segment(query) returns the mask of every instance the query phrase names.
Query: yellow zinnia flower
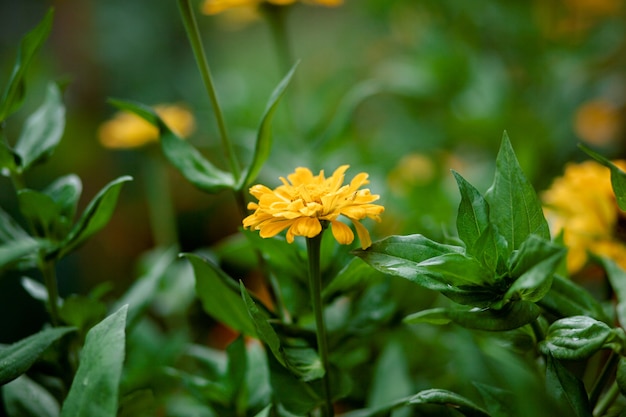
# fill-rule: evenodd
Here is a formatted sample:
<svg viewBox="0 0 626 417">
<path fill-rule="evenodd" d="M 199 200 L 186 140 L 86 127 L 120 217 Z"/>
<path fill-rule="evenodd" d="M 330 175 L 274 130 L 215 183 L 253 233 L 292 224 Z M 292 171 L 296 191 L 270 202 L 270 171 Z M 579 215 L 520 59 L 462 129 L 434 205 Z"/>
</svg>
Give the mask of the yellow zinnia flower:
<svg viewBox="0 0 626 417">
<path fill-rule="evenodd" d="M 292 244 L 295 236 L 315 237 L 322 232 L 324 226 L 329 223 L 334 237 L 341 244 L 351 244 L 354 238 L 352 230 L 345 224 L 337 220 L 341 214 L 351 220 L 355 227 L 363 250 L 371 245 L 370 232 L 358 221 L 367 217 L 380 221 L 379 215 L 384 211 L 384 206 L 370 203 L 379 199 L 379 195 L 372 195 L 369 189 L 359 189 L 363 185 L 368 184 L 368 174 L 360 173 L 353 178 L 349 185 L 343 185 L 344 175 L 349 166 L 343 165 L 334 171 L 331 177 L 325 178 L 323 170 L 315 177 L 309 169 L 300 167 L 286 178 L 281 177 L 282 185 L 272 190 L 263 185 L 256 185 L 250 188 L 250 193 L 258 199 L 258 203 L 250 202 L 248 208 L 256 211 L 243 220 L 243 227 L 259 231 L 262 238 L 270 238 L 288 228 L 286 236 L 288 242 Z"/>
<path fill-rule="evenodd" d="M 205 0 L 202 7 L 202 12 L 211 15 L 220 13 L 231 8 L 243 6 L 256 6 L 264 2 L 275 5 L 289 5 L 298 1 L 296 0 Z M 302 2 L 317 5 L 332 7 L 341 5 L 344 0 L 301 0 Z"/>
<path fill-rule="evenodd" d="M 139 147 L 149 143 L 158 141 L 159 133 L 157 128 L 137 115 L 127 112 L 118 112 L 112 119 L 102 124 L 99 129 L 99 139 L 102 145 L 108 148 L 122 149 Z M 193 115 L 186 108 L 176 105 L 158 105 L 153 108 L 168 127 L 176 134 L 181 137 L 186 137 L 192 132 L 195 126 L 195 121 Z"/>
<path fill-rule="evenodd" d="M 584 267 L 588 258 L 588 253 L 609 257 L 626 269 L 626 246 L 621 228 L 626 218 L 619 208 L 611 184 L 609 170 L 597 162 L 591 160 L 578 164 L 567 165 L 563 176 L 556 179 L 548 190 L 543 193 L 544 210 L 553 232 L 557 235 L 563 231 L 564 244 L 568 247 L 567 267 L 570 273 L 576 273 Z M 626 161 L 614 161 L 616 165 L 622 169 L 626 169 Z"/>
</svg>

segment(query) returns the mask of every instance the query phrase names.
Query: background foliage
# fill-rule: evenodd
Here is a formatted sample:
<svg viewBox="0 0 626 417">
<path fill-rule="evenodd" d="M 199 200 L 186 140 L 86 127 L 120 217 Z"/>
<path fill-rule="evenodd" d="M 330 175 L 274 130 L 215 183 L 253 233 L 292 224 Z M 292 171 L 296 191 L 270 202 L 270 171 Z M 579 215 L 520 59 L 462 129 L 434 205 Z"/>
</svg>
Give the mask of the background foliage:
<svg viewBox="0 0 626 417">
<path fill-rule="evenodd" d="M 322 8 L 299 4 L 289 9 L 287 24 L 291 54 L 301 61 L 272 123 L 273 147 L 257 181 L 270 185 L 298 165 L 330 171 L 347 162 L 353 171 L 367 171 L 386 208 L 383 222 L 372 229 L 373 238 L 419 233 L 439 242 L 456 233 L 456 212 L 460 199 L 452 168 L 483 193 L 491 183 L 502 132 L 507 131 L 526 177 L 540 193 L 561 173 L 566 162 L 589 159 L 576 145 L 584 141 L 610 159 L 624 157 L 624 60 L 626 7 L 619 1 L 566 0 L 491 2 L 347 0 L 341 8 Z M 27 172 L 33 189 L 42 189 L 54 178 L 75 172 L 82 180 L 83 190 L 77 212 L 85 210 L 90 198 L 114 179 L 129 175 L 135 180 L 125 184 L 111 222 L 86 244 L 58 262 L 60 295 L 89 294 L 117 313 L 134 292 L 126 292 L 136 280 L 158 289 L 156 300 L 140 300 L 139 305 L 153 320 L 141 321 L 139 312 L 129 310 L 125 320 L 143 323 L 127 336 L 128 349 L 122 391 L 146 385 L 167 386 L 172 378 L 184 381 L 190 391 L 198 388 L 188 375 L 147 371 L 153 363 L 166 366 L 198 360 L 231 391 L 213 394 L 236 404 L 242 394 L 234 388 L 245 377 L 221 355 L 219 361 L 205 359 L 201 350 L 179 354 L 188 342 L 223 349 L 235 336 L 206 314 L 194 294 L 193 268 L 204 268 L 200 262 L 173 262 L 176 251 L 159 248 L 150 220 L 150 188 L 162 181 L 160 190 L 171 194 L 180 251 L 206 253 L 232 276 L 245 275 L 247 287 L 255 289 L 258 277 L 246 275 L 255 261 L 249 252 L 237 251 L 239 220 L 234 198 L 228 193 L 209 195 L 194 188 L 161 157 L 157 146 L 123 151 L 102 148 L 97 139 L 98 127 L 116 111 L 107 99 L 120 98 L 148 104 L 186 102 L 196 117 L 197 129 L 189 141 L 223 169 L 227 169 L 209 101 L 201 88 L 199 75 L 175 3 L 144 1 L 4 1 L 0 1 L 0 80 L 8 80 L 20 39 L 54 5 L 55 16 L 51 34 L 27 74 L 29 96 L 24 105 L 5 125 L 7 137 L 17 137 L 26 119 L 44 100 L 50 79 L 59 82 L 67 112 L 63 139 L 48 162 Z M 474 393 L 463 381 L 493 381 L 505 362 L 523 390 L 535 390 L 515 360 L 505 356 L 490 364 L 484 357 L 488 337 L 457 327 L 414 326 L 409 332 L 398 320 L 408 314 L 438 305 L 442 300 L 431 291 L 378 277 L 370 288 L 361 289 L 362 305 L 355 305 L 343 353 L 359 371 L 365 352 L 358 343 L 375 328 L 384 327 L 374 366 L 363 371 L 368 377 L 387 371 L 397 383 L 392 393 L 383 385 L 356 384 L 348 401 L 375 407 L 428 388 L 441 387 L 472 397 Z M 291 67 L 282 62 L 266 21 L 227 14 L 197 17 L 226 119 L 237 152 L 245 161 L 252 157 L 252 142 L 270 94 Z M 0 343 L 11 344 L 38 331 L 47 319 L 45 308 L 25 291 L 19 272 L 3 271 L 0 281 Z M 0 206 L 13 215 L 19 211 L 9 180 L 0 180 Z M 227 353 L 230 362 L 258 360 L 259 353 L 232 344 Z M 274 267 L 301 271 L 297 250 L 286 255 Z M 80 313 L 83 330 L 98 322 L 102 312 L 93 303 L 90 318 Z M 266 392 L 251 392 L 247 403 L 262 399 Z M 296 285 L 291 310 L 301 308 Z M 170 404 L 172 416 L 189 405 Z M 166 171 L 152 171 L 154 160 Z"/>
</svg>

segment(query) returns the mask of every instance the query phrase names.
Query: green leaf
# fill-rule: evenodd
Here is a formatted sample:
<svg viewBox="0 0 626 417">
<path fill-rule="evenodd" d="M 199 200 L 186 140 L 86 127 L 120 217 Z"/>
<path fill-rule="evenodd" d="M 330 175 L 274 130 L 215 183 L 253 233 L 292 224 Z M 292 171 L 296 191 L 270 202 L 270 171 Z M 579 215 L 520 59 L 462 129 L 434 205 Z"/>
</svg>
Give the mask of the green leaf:
<svg viewBox="0 0 626 417">
<path fill-rule="evenodd" d="M 396 337 L 389 340 L 380 354 L 374 367 L 374 371 L 366 404 L 368 408 L 377 409 L 393 403 L 399 397 L 403 397 L 411 395 L 415 390 L 409 370 L 409 363 L 406 353 L 400 340 Z"/>
<path fill-rule="evenodd" d="M 603 309 L 593 295 L 583 288 L 570 280 L 562 277 L 558 275 L 554 275 L 551 289 L 538 303 L 541 307 L 557 317 L 565 317 L 583 315 L 591 317 L 606 323 L 610 322 Z"/>
<path fill-rule="evenodd" d="M 626 173 L 623 171 L 610 161 L 601 155 L 593 151 L 583 144 L 579 144 L 580 148 L 599 163 L 609 168 L 611 176 L 611 184 L 617 200 L 618 205 L 622 211 L 626 211 Z"/>
<path fill-rule="evenodd" d="M 268 315 L 260 310 L 249 294 L 244 285 L 240 282 L 241 295 L 245 303 L 251 318 L 255 324 L 258 336 L 268 347 L 279 363 L 291 371 L 303 381 L 310 381 L 321 378 L 324 374 L 324 370 L 317 354 L 314 350 L 306 346 L 295 346 L 291 347 L 282 345 L 280 337 L 268 321 Z"/>
<path fill-rule="evenodd" d="M 54 234 L 55 224 L 59 216 L 56 204 L 48 195 L 29 189 L 23 189 L 18 192 L 18 198 L 20 209 L 23 215 L 29 222 L 32 226 L 35 234 L 40 237 L 57 238 Z"/>
<path fill-rule="evenodd" d="M 496 387 L 484 384 L 474 381 L 472 384 L 474 385 L 481 396 L 489 414 L 493 417 L 506 417 L 520 415 L 519 413 L 515 413 L 516 409 L 515 398 L 513 392 Z"/>
<path fill-rule="evenodd" d="M 496 225 L 498 232 L 502 234 L 509 244 L 509 249 L 514 250 L 519 248 L 529 235 L 534 234 L 550 241 L 550 235 L 548 225 L 543 215 L 542 206 L 531 184 L 525 177 L 517 160 L 508 137 L 505 131 L 496 162 L 496 170 L 493 184 L 487 192 L 486 197 L 490 207 L 490 220 Z"/>
<path fill-rule="evenodd" d="M 22 39 L 17 54 L 16 62 L 6 88 L 0 99 L 0 123 L 6 119 L 11 114 L 18 110 L 23 102 L 25 94 L 25 82 L 24 78 L 34 56 L 47 38 L 51 30 L 53 19 L 53 10 L 50 9 L 39 24 Z"/>
<path fill-rule="evenodd" d="M 466 245 L 468 252 L 473 254 L 472 250 L 477 240 L 489 225 L 489 205 L 477 189 L 464 179 L 461 175 L 454 171 L 452 171 L 461 194 L 461 201 L 459 205 L 456 223 L 459 236 Z"/>
<path fill-rule="evenodd" d="M 75 327 L 79 329 L 81 335 L 83 335 L 94 325 L 101 321 L 106 315 L 107 309 L 105 304 L 101 301 L 87 297 L 74 294 L 65 298 L 62 305 L 59 310 L 59 314 L 64 323 Z"/>
<path fill-rule="evenodd" d="M 626 272 L 614 261 L 608 258 L 593 256 L 604 268 L 612 288 L 616 295 L 617 301 L 616 310 L 618 319 L 622 326 L 626 325 Z"/>
<path fill-rule="evenodd" d="M 17 261 L 29 255 L 35 254 L 41 248 L 40 242 L 28 237 L 22 239 L 7 243 L 3 245 L 0 245 L 0 270 L 7 268 Z"/>
<path fill-rule="evenodd" d="M 157 405 L 153 392 L 149 389 L 140 389 L 125 395 L 121 400 L 119 410 L 117 417 L 154 417 L 157 413 Z"/>
<path fill-rule="evenodd" d="M 323 399 L 318 393 L 309 383 L 299 380 L 293 373 L 288 370 L 277 361 L 274 355 L 267 355 L 270 373 L 270 382 L 272 387 L 273 397 L 275 401 L 283 406 L 290 413 L 300 416 L 306 415 L 312 410 L 322 403 Z"/>
<path fill-rule="evenodd" d="M 170 130 L 153 109 L 142 104 L 119 100 L 109 100 L 113 105 L 122 110 L 128 111 L 137 115 L 159 128 L 161 148 L 166 158 L 188 181 L 199 189 L 211 193 L 216 193 L 225 189 L 236 189 L 233 174 L 220 170 L 209 161 L 194 147 L 188 142 L 180 138 Z"/>
<path fill-rule="evenodd" d="M 79 366 L 61 411 L 61 417 L 113 417 L 117 416 L 119 385 L 125 353 L 125 332 L 127 307 L 125 306 L 93 327 L 87 334 L 85 344 L 81 353 Z"/>
<path fill-rule="evenodd" d="M 230 393 L 230 400 L 239 414 L 247 408 L 246 400 L 247 388 L 245 384 L 246 372 L 248 368 L 245 341 L 241 335 L 231 343 L 226 349 L 228 357 L 228 365 L 226 373 L 226 383 Z"/>
<path fill-rule="evenodd" d="M 133 179 L 129 176 L 123 176 L 107 184 L 90 202 L 87 207 L 62 244 L 57 258 L 60 258 L 73 250 L 90 237 L 102 229 L 109 221 L 113 214 L 122 185 L 127 182 Z"/>
<path fill-rule="evenodd" d="M 512 254 L 510 262 L 510 274 L 515 280 L 505 294 L 504 301 L 519 299 L 534 302 L 541 300 L 548 292 L 552 285 L 552 278 L 566 254 L 565 248 L 543 239 L 535 235 L 531 235 L 528 239 L 523 242 L 519 249 Z"/>
<path fill-rule="evenodd" d="M 517 301 L 506 304 L 503 308 L 498 310 L 490 308 L 475 308 L 471 309 L 447 308 L 438 308 L 426 310 L 408 316 L 403 320 L 409 324 L 427 323 L 441 325 L 453 322 L 466 328 L 491 331 L 503 331 L 516 329 L 533 321 L 540 315 L 540 310 L 534 303 L 523 301 Z"/>
<path fill-rule="evenodd" d="M 618 350 L 623 347 L 624 337 L 623 330 L 610 328 L 607 324 L 586 316 L 574 316 L 557 320 L 549 327 L 547 336 L 539 345 L 540 350 L 545 354 L 548 354 L 557 359 L 568 360 L 573 360 L 586 359 L 602 348 L 609 348 L 615 346 Z"/>
<path fill-rule="evenodd" d="M 114 304 L 112 309 L 116 310 L 120 308 L 124 305 L 128 305 L 127 322 L 129 327 L 133 326 L 145 311 L 150 303 L 154 298 L 159 288 L 161 282 L 167 269 L 173 262 L 177 253 L 177 247 L 172 247 L 157 252 L 155 256 L 156 260 L 151 266 L 149 270 L 135 281 L 131 286 Z"/>
<path fill-rule="evenodd" d="M 546 359 L 547 363 L 546 374 L 546 391 L 555 398 L 559 404 L 573 416 L 578 417 L 592 417 L 591 408 L 583 382 L 577 378 L 555 358 L 549 354 Z"/>
<path fill-rule="evenodd" d="M 59 327 L 46 329 L 19 341 L 7 347 L 0 349 L 0 385 L 4 384 L 16 378 L 28 370 L 45 350 L 54 342 L 75 329 L 70 327 Z"/>
<path fill-rule="evenodd" d="M 240 184 L 237 188 L 239 190 L 247 186 L 255 180 L 263 165 L 269 156 L 272 142 L 271 129 L 271 122 L 277 106 L 294 74 L 296 68 L 299 62 L 297 62 L 280 82 L 273 92 L 268 102 L 258 130 L 252 161 L 242 177 Z"/>
<path fill-rule="evenodd" d="M 60 406 L 54 396 L 43 387 L 25 375 L 22 375 L 6 385 L 2 386 L 2 394 L 7 414 L 9 416 L 32 417 L 59 417 Z"/>
<path fill-rule="evenodd" d="M 23 172 L 36 163 L 44 160 L 52 154 L 60 141 L 65 127 L 65 108 L 62 102 L 61 93 L 59 88 L 56 84 L 50 83 L 48 88 L 45 100 L 41 107 L 26 120 L 23 130 L 16 143 L 14 151 L 20 158 L 20 167 Z"/>
<path fill-rule="evenodd" d="M 196 283 L 196 293 L 201 302 L 205 312 L 215 319 L 236 331 L 241 332 L 249 336 L 257 337 L 257 332 L 256 327 L 248 312 L 248 310 L 242 297 L 241 292 L 237 284 L 216 265 L 196 255 L 190 254 L 183 254 L 183 256 L 189 260 L 193 267 Z"/>
<path fill-rule="evenodd" d="M 386 274 L 400 276 L 426 288 L 440 292 L 454 301 L 463 304 L 482 306 L 490 305 L 499 298 L 498 289 L 485 284 L 493 279 L 493 272 L 487 270 L 475 259 L 463 254 L 463 248 L 455 246 L 441 244 L 428 239 L 421 235 L 410 235 L 406 236 L 391 236 L 374 243 L 366 250 L 357 250 L 353 252 L 375 269 Z"/>
<path fill-rule="evenodd" d="M 76 212 L 77 206 L 82 190 L 82 183 L 80 179 L 77 175 L 71 174 L 59 178 L 52 182 L 43 192 L 50 197 L 54 201 L 58 208 L 59 214 L 64 217 L 69 221 L 72 220 Z"/>
<path fill-rule="evenodd" d="M 453 392 L 441 389 L 429 389 L 420 392 L 409 399 L 408 404 L 434 404 L 451 407 L 462 414 L 468 417 L 490 417 L 487 412 L 466 398 Z"/>
<path fill-rule="evenodd" d="M 27 232 L 7 213 L 0 207 L 0 243 L 6 243 L 11 242 L 17 240 L 22 240 L 30 237 Z"/>
<path fill-rule="evenodd" d="M 19 163 L 19 158 L 7 144 L 3 136 L 2 132 L 0 132 L 0 175 L 7 176 L 17 171 L 17 166 Z"/>
<path fill-rule="evenodd" d="M 363 285 L 374 284 L 380 282 L 384 279 L 384 274 L 374 270 L 360 258 L 354 257 L 339 272 L 332 280 L 322 291 L 322 297 L 327 298 L 334 294 L 344 294 L 354 288 L 358 288 Z"/>
</svg>

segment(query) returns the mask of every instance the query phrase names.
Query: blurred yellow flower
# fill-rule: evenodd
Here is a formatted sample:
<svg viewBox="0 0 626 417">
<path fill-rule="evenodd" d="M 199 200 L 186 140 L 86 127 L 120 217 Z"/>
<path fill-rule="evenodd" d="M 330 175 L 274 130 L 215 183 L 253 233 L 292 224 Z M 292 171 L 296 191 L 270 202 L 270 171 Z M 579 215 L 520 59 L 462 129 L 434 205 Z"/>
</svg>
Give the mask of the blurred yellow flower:
<svg viewBox="0 0 626 417">
<path fill-rule="evenodd" d="M 586 102 L 578 108 L 575 117 L 575 130 L 578 136 L 585 142 L 594 145 L 600 146 L 609 144 L 615 141 L 621 132 L 623 124 L 623 117 L 617 107 L 606 100 L 599 99 Z"/>
<path fill-rule="evenodd" d="M 112 119 L 102 124 L 99 129 L 99 139 L 102 145 L 108 148 L 122 149 L 139 147 L 149 143 L 158 141 L 159 136 L 158 129 L 140 117 L 132 113 L 126 112 L 118 112 Z M 158 105 L 153 108 L 169 128 L 180 137 L 185 137 L 189 135 L 195 127 L 195 121 L 193 116 L 190 111 L 183 107 L 178 105 Z"/>
<path fill-rule="evenodd" d="M 550 188 L 543 193 L 544 211 L 554 234 L 557 235 L 563 232 L 564 243 L 568 248 L 567 267 L 569 272 L 573 274 L 581 270 L 587 262 L 589 252 L 601 256 L 609 257 L 626 269 L 626 243 L 621 229 L 626 218 L 619 209 L 610 181 L 610 170 L 594 161 L 590 160 L 579 164 L 571 164 L 567 165 L 563 176 L 556 179 Z M 620 169 L 626 169 L 626 161 L 613 161 Z"/>
<path fill-rule="evenodd" d="M 244 6 L 256 6 L 264 2 L 275 5 L 289 5 L 297 2 L 298 0 L 205 0 L 202 7 L 202 13 L 211 15 L 216 14 L 232 8 Z M 344 0 L 300 0 L 305 3 L 330 7 L 340 6 Z"/>
<path fill-rule="evenodd" d="M 402 157 L 394 169 L 388 174 L 388 183 L 393 193 L 400 195 L 406 195 L 413 189 L 418 186 L 426 185 L 434 179 L 435 175 L 435 164 L 428 156 L 417 153 L 411 153 Z"/>
<path fill-rule="evenodd" d="M 369 189 L 359 189 L 364 185 L 369 183 L 367 173 L 360 173 L 353 178 L 349 185 L 343 185 L 344 175 L 349 166 L 343 165 L 334 171 L 331 177 L 325 178 L 323 170 L 315 177 L 309 169 L 300 167 L 286 178 L 281 177 L 282 185 L 272 190 L 260 184 L 251 187 L 250 193 L 258 199 L 258 203 L 250 202 L 248 208 L 256 211 L 243 220 L 243 227 L 259 231 L 262 238 L 270 238 L 288 228 L 286 238 L 289 243 L 293 242 L 295 236 L 315 237 L 322 232 L 324 226 L 329 223 L 334 237 L 340 244 L 350 244 L 354 239 L 354 234 L 348 226 L 337 219 L 341 214 L 351 220 L 355 227 L 363 250 L 371 245 L 371 239 L 368 230 L 358 221 L 367 217 L 380 221 L 379 215 L 384 211 L 384 206 L 370 203 L 379 199 L 379 195 L 372 195 Z"/>
</svg>

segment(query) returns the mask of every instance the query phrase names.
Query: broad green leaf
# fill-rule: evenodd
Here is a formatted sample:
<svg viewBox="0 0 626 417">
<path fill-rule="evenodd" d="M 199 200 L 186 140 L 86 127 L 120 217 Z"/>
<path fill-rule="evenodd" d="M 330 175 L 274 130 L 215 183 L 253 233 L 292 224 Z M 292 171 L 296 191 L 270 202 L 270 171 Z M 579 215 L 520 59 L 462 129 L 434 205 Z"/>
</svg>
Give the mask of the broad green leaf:
<svg viewBox="0 0 626 417">
<path fill-rule="evenodd" d="M 51 30 L 54 12 L 50 9 L 39 24 L 26 35 L 23 38 L 18 49 L 16 61 L 10 78 L 7 84 L 4 92 L 0 98 L 0 123 L 19 108 L 23 102 L 26 90 L 24 78 L 34 56 L 47 38 Z"/>
<path fill-rule="evenodd" d="M 270 404 L 255 415 L 254 417 L 269 417 L 271 416 L 270 412 L 272 408 L 272 405 Z"/>
<path fill-rule="evenodd" d="M 21 277 L 21 284 L 25 291 L 34 299 L 44 303 L 48 303 L 49 296 L 48 291 L 44 285 L 38 281 L 35 280 L 28 277 Z M 58 303 L 59 305 L 63 302 L 60 299 Z"/>
<path fill-rule="evenodd" d="M 246 373 L 248 366 L 247 362 L 246 349 L 244 337 L 240 335 L 237 339 L 230 343 L 226 350 L 228 357 L 228 365 L 226 375 L 226 384 L 230 392 L 230 400 L 239 414 L 247 408 L 246 397 L 247 392 L 245 382 Z"/>
<path fill-rule="evenodd" d="M 280 404 L 290 413 L 300 416 L 306 415 L 323 402 L 322 398 L 316 390 L 308 383 L 300 380 L 282 365 L 278 362 L 273 354 L 267 354 L 270 373 L 270 381 L 272 388 L 274 401 Z"/>
<path fill-rule="evenodd" d="M 52 394 L 43 387 L 25 375 L 21 376 L 7 384 L 3 385 L 1 389 L 6 411 L 9 416 L 32 417 L 59 417 L 60 406 Z"/>
<path fill-rule="evenodd" d="M 603 257 L 599 257 L 593 256 L 604 268 L 612 288 L 616 295 L 617 301 L 616 310 L 618 319 L 622 326 L 626 325 L 626 273 L 616 262 L 611 259 Z"/>
<path fill-rule="evenodd" d="M 246 305 L 248 312 L 256 327 L 258 337 L 266 344 L 279 363 L 289 369 L 303 381 L 309 381 L 321 378 L 324 374 L 324 370 L 321 364 L 320 360 L 315 351 L 307 347 L 296 347 L 282 346 L 281 340 L 277 333 L 268 321 L 268 316 L 260 310 L 250 296 L 243 283 L 240 283 L 241 295 Z"/>
<path fill-rule="evenodd" d="M 548 225 L 543 215 L 542 206 L 531 184 L 525 177 L 517 160 L 508 137 L 505 131 L 496 162 L 496 170 L 493 184 L 487 192 L 485 197 L 490 207 L 490 219 L 497 227 L 498 232 L 502 234 L 509 244 L 509 249 L 514 250 L 519 248 L 529 235 L 534 234 L 550 241 L 550 235 Z"/>
<path fill-rule="evenodd" d="M 519 415 L 519 413 L 515 414 L 516 408 L 514 393 L 508 390 L 505 390 L 498 387 L 488 385 L 474 381 L 472 384 L 474 385 L 481 396 L 486 407 L 491 417 L 507 417 Z"/>
<path fill-rule="evenodd" d="M 617 202 L 621 210 L 626 211 L 626 173 L 619 168 L 609 160 L 601 155 L 593 151 L 583 144 L 579 144 L 580 148 L 599 163 L 609 168 L 611 176 L 611 184 L 617 200 Z"/>
<path fill-rule="evenodd" d="M 40 249 L 41 245 L 40 242 L 28 237 L 22 239 L 0 245 L 0 270 L 8 267 L 17 261 L 29 255 L 36 253 L 36 251 Z"/>
<path fill-rule="evenodd" d="M 619 329 L 612 329 L 605 323 L 586 316 L 575 316 L 556 320 L 549 328 L 545 339 L 539 345 L 540 350 L 545 354 L 548 354 L 557 359 L 568 360 L 575 360 L 586 359 L 601 349 L 606 348 L 613 348 L 620 351 L 623 348 L 625 339 L 623 330 Z"/>
<path fill-rule="evenodd" d="M 397 337 L 390 339 L 377 359 L 374 370 L 369 392 L 366 401 L 366 406 L 373 409 L 380 408 L 392 403 L 399 397 L 403 397 L 408 396 L 415 392 L 415 389 L 409 369 L 410 368 L 408 358 L 402 344 Z"/>
<path fill-rule="evenodd" d="M 28 370 L 44 351 L 54 342 L 75 329 L 70 327 L 58 327 L 43 330 L 4 348 L 0 348 L 0 385 L 4 384 L 16 378 Z"/>
<path fill-rule="evenodd" d="M 12 242 L 16 240 L 22 240 L 28 238 L 29 236 L 19 224 L 7 213 L 0 207 L 0 243 L 5 243 Z"/>
<path fill-rule="evenodd" d="M 101 321 L 106 315 L 107 310 L 106 306 L 102 301 L 84 296 L 74 294 L 65 298 L 62 305 L 59 310 L 59 316 L 65 324 L 70 325 L 79 329 L 80 334 L 83 335 L 94 325 Z"/>
<path fill-rule="evenodd" d="M 133 179 L 128 176 L 123 176 L 107 184 L 90 202 L 85 210 L 64 241 L 61 246 L 60 253 L 56 255 L 59 258 L 72 251 L 90 237 L 102 229 L 109 221 L 113 214 L 122 185 L 127 182 Z"/>
<path fill-rule="evenodd" d="M 468 399 L 460 395 L 453 392 L 441 389 L 429 389 L 420 392 L 409 399 L 408 404 L 434 404 L 451 407 L 462 414 L 468 417 L 490 417 L 487 412 Z"/>
<path fill-rule="evenodd" d="M 80 179 L 77 175 L 71 174 L 59 178 L 54 181 L 43 191 L 46 195 L 50 196 L 58 207 L 59 213 L 69 221 L 73 219 L 82 190 L 82 183 Z"/>
<path fill-rule="evenodd" d="M 224 189 L 236 189 L 232 174 L 219 169 L 204 157 L 196 148 L 173 133 L 154 111 L 145 105 L 119 100 L 110 100 L 112 104 L 118 108 L 138 115 L 159 128 L 161 148 L 166 158 L 189 182 L 201 190 L 211 193 L 216 193 Z"/>
<path fill-rule="evenodd" d="M 507 304 L 502 308 L 498 310 L 490 308 L 475 308 L 471 309 L 447 308 L 438 308 L 426 310 L 407 316 L 404 321 L 410 324 L 426 323 L 442 325 L 453 322 L 466 328 L 491 331 L 498 331 L 513 330 L 530 323 L 538 317 L 540 313 L 540 309 L 533 303 L 522 301 L 516 301 Z"/>
<path fill-rule="evenodd" d="M 18 154 L 20 158 L 20 167 L 23 172 L 34 164 L 44 160 L 51 155 L 61 139 L 65 125 L 65 108 L 62 101 L 60 88 L 56 84 L 51 83 L 48 88 L 45 100 L 41 107 L 28 118 L 14 148 L 14 152 Z"/>
<path fill-rule="evenodd" d="M 181 383 L 195 398 L 204 403 L 208 403 L 214 408 L 220 407 L 227 408 L 230 406 L 229 402 L 230 396 L 229 389 L 221 379 L 217 381 L 208 379 L 202 376 L 191 374 L 187 372 L 172 368 L 166 368 L 165 373 L 170 377 Z"/>
<path fill-rule="evenodd" d="M 240 289 L 237 284 L 216 265 L 196 255 L 190 254 L 182 255 L 189 260 L 192 265 L 196 281 L 196 293 L 201 302 L 205 312 L 215 319 L 236 331 L 241 332 L 249 336 L 257 337 L 257 332 L 255 324 L 249 315 L 248 310 L 242 297 Z"/>
<path fill-rule="evenodd" d="M 268 102 L 260 125 L 258 131 L 252 160 L 249 167 L 247 168 L 237 189 L 241 190 L 246 187 L 255 180 L 263 165 L 269 156 L 272 142 L 271 129 L 271 122 L 279 102 L 284 94 L 287 87 L 292 78 L 298 63 L 296 63 L 278 85 L 273 92 Z"/>
<path fill-rule="evenodd" d="M 119 386 L 125 354 L 125 334 L 127 307 L 124 306 L 93 327 L 87 334 L 84 346 L 81 353 L 79 366 L 61 411 L 61 417 L 117 417 Z"/>
<path fill-rule="evenodd" d="M 606 323 L 610 323 L 609 319 L 601 306 L 591 293 L 567 278 L 564 278 L 558 275 L 554 275 L 551 289 L 538 303 L 541 307 L 557 317 L 565 317 L 583 315 L 591 317 Z"/>
<path fill-rule="evenodd" d="M 480 236 L 489 225 L 489 205 L 477 189 L 464 179 L 461 175 L 454 171 L 452 171 L 458 186 L 461 196 L 461 201 L 459 205 L 456 223 L 459 236 L 466 246 L 469 253 L 474 254 L 473 247 Z"/>
<path fill-rule="evenodd" d="M 129 327 L 133 326 L 145 311 L 159 289 L 159 285 L 163 278 L 166 270 L 172 263 L 176 257 L 177 251 L 177 247 L 172 247 L 167 249 L 158 251 L 156 255 L 156 260 L 148 271 L 136 280 L 131 286 L 114 304 L 112 309 L 116 310 L 120 308 L 124 305 L 128 305 L 127 319 L 127 323 Z"/>
<path fill-rule="evenodd" d="M 546 371 L 546 391 L 555 398 L 556 401 L 561 405 L 564 412 L 566 411 L 575 417 L 592 417 L 591 408 L 583 382 L 576 377 L 557 359 L 548 354 L 546 360 L 547 364 Z"/>
<path fill-rule="evenodd" d="M 384 279 L 384 275 L 372 268 L 360 258 L 354 257 L 344 267 L 322 291 L 322 297 L 327 298 L 334 294 L 346 293 L 354 288 L 358 288 L 364 285 L 373 284 L 380 282 Z"/>
<path fill-rule="evenodd" d="M 353 252 L 375 269 L 386 274 L 399 276 L 429 289 L 439 291 L 456 302 L 463 304 L 479 306 L 488 306 L 494 303 L 501 295 L 498 288 L 485 284 L 493 279 L 493 273 L 486 270 L 476 259 L 463 255 L 464 249 L 460 247 L 441 244 L 428 239 L 421 235 L 409 235 L 407 236 L 392 236 L 374 243 L 366 250 L 357 250 Z"/>
<path fill-rule="evenodd" d="M 510 262 L 510 274 L 515 280 L 506 293 L 504 300 L 519 299 L 534 302 L 541 300 L 548 292 L 552 285 L 552 278 L 566 254 L 565 248 L 543 239 L 535 235 L 531 235 L 527 240 L 523 242 L 519 249 L 513 253 Z"/>
<path fill-rule="evenodd" d="M 23 189 L 18 192 L 18 199 L 21 211 L 23 215 L 29 222 L 32 226 L 35 234 L 40 237 L 55 239 L 59 237 L 54 233 L 57 220 L 60 214 L 54 201 L 47 195 L 31 189 Z"/>
<path fill-rule="evenodd" d="M 449 290 L 448 284 L 440 275 L 419 267 L 420 263 L 447 254 L 462 254 L 464 248 L 437 243 L 419 234 L 404 236 L 391 236 L 379 241 L 375 242 L 366 250 L 356 250 L 354 253 L 375 269 L 386 274 L 402 277 L 430 289 L 437 290 Z"/>
</svg>

